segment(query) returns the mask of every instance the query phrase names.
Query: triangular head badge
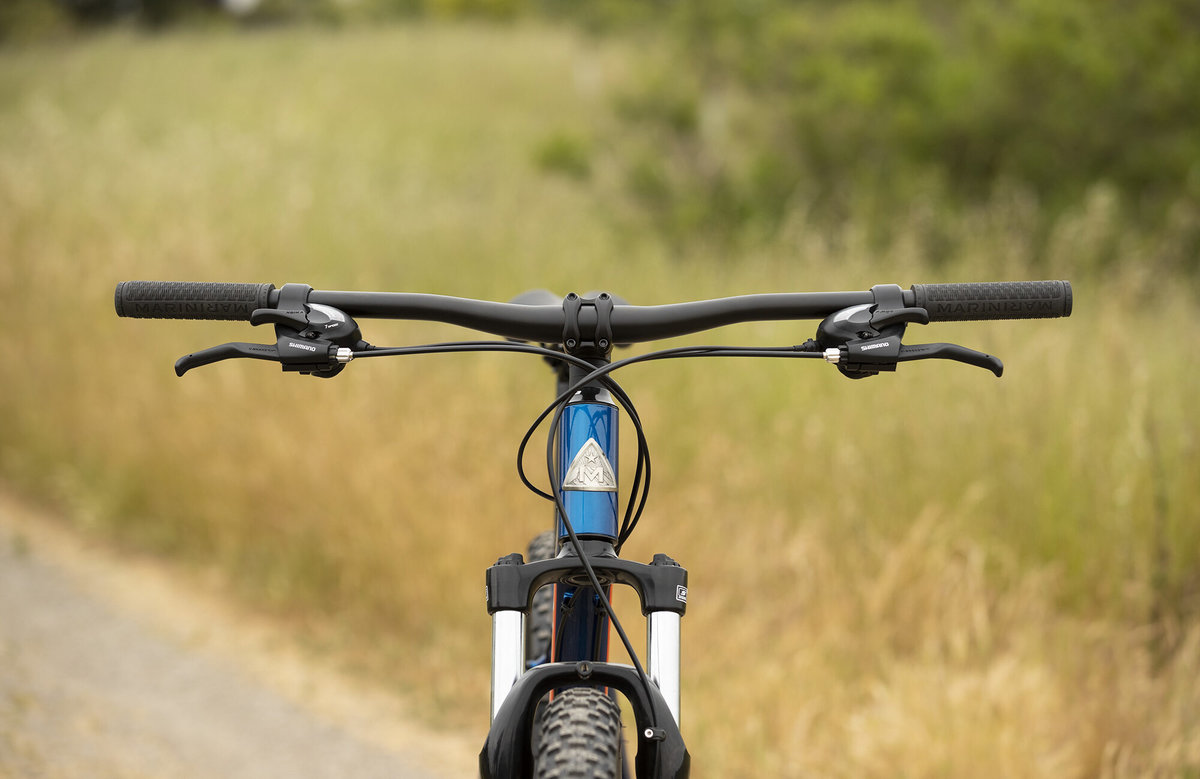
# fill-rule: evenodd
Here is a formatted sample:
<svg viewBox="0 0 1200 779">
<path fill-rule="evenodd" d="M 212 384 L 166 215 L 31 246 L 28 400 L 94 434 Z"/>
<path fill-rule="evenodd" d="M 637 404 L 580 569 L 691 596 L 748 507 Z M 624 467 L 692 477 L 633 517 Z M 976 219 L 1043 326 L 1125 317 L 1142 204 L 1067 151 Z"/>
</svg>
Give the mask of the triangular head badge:
<svg viewBox="0 0 1200 779">
<path fill-rule="evenodd" d="M 616 492 L 617 482 L 613 468 L 601 447 L 594 438 L 589 438 L 577 453 L 567 470 L 562 487 L 563 490 Z"/>
</svg>

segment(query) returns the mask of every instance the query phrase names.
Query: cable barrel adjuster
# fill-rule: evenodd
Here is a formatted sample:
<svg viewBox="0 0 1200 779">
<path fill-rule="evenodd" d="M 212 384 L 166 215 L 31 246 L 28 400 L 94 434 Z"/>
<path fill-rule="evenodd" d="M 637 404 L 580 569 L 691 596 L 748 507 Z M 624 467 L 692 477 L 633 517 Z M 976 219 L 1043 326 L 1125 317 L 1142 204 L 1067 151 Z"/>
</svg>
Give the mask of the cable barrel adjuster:
<svg viewBox="0 0 1200 779">
<path fill-rule="evenodd" d="M 564 324 L 562 344 L 565 350 L 571 354 L 590 351 L 597 351 L 607 354 L 613 346 L 612 325 L 611 319 L 614 303 L 612 296 L 606 292 L 601 292 L 592 298 L 584 298 L 573 292 L 567 295 L 563 300 Z M 591 331 L 585 334 L 582 312 L 586 307 L 594 310 L 595 318 L 591 325 Z"/>
</svg>

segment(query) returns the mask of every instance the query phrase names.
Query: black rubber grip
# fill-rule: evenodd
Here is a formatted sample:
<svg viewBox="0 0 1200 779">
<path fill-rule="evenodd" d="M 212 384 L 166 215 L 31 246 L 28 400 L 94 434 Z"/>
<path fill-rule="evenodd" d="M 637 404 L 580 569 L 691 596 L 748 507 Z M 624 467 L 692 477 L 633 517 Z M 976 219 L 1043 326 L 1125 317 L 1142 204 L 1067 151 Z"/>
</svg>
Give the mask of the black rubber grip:
<svg viewBox="0 0 1200 779">
<path fill-rule="evenodd" d="M 916 306 L 927 310 L 931 321 L 964 321 L 1069 317 L 1072 309 L 1072 291 L 1069 281 L 1024 281 L 1019 282 L 992 282 L 937 284 L 918 284 L 911 286 Z"/>
<path fill-rule="evenodd" d="M 123 317 L 146 318 L 249 321 L 252 311 L 270 306 L 270 294 L 275 288 L 273 284 L 198 282 L 128 281 L 118 283 L 115 293 L 116 314 Z"/>
</svg>

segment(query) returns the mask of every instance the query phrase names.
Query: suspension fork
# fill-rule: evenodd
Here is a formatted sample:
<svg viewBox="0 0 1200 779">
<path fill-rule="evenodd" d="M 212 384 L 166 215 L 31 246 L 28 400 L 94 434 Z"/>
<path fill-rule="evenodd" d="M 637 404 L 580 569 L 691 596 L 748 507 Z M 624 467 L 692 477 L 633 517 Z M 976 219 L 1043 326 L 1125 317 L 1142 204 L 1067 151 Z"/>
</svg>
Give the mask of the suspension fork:
<svg viewBox="0 0 1200 779">
<path fill-rule="evenodd" d="M 647 618 L 647 671 L 656 688 L 656 694 L 677 724 L 679 720 L 679 671 L 680 621 L 687 604 L 687 571 L 666 555 L 657 554 L 650 564 L 622 559 L 610 554 L 589 555 L 589 560 L 602 583 L 629 585 L 638 594 L 642 611 Z M 488 610 L 493 620 L 492 716 L 496 716 L 508 695 L 524 672 L 524 619 L 535 593 L 541 586 L 554 582 L 578 579 L 584 575 L 575 557 L 568 555 L 526 563 L 519 553 L 500 558 L 487 572 L 487 591 Z M 598 661 L 577 661 L 548 664 L 562 666 L 585 666 Z"/>
</svg>

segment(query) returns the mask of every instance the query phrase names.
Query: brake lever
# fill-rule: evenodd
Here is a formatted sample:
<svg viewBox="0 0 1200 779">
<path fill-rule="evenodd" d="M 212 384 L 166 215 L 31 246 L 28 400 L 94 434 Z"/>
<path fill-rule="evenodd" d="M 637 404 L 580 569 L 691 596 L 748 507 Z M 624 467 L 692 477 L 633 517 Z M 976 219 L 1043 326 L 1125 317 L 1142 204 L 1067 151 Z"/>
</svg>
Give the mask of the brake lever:
<svg viewBox="0 0 1200 779">
<path fill-rule="evenodd" d="M 361 338 L 361 331 L 353 318 L 331 306 L 306 303 L 311 286 L 287 283 L 281 290 L 278 307 L 255 309 L 248 318 L 252 325 L 274 324 L 277 339 L 275 344 L 229 343 L 184 356 L 175 363 L 176 374 L 181 377 L 190 369 L 228 359 L 248 358 L 279 362 L 284 371 L 329 378 L 338 374 L 353 357 L 353 350 L 370 347 Z"/>
<path fill-rule="evenodd" d="M 1003 363 L 994 356 L 951 343 L 936 343 L 909 345 L 903 345 L 899 334 L 882 337 L 852 340 L 840 346 L 824 349 L 825 360 L 838 366 L 844 374 L 852 378 L 862 378 L 883 371 L 894 371 L 898 363 L 928 359 L 947 359 L 990 370 L 997 377 L 1003 376 Z"/>
<path fill-rule="evenodd" d="M 930 318 L 927 310 L 919 307 L 904 307 L 900 288 L 894 285 L 878 285 L 872 289 L 878 303 L 850 306 L 827 317 L 818 326 L 813 350 L 822 351 L 826 361 L 837 365 L 841 373 L 850 378 L 860 379 L 886 371 L 895 371 L 898 363 L 926 359 L 947 359 L 987 369 L 999 378 L 1003 372 L 1003 364 L 997 357 L 954 344 L 940 343 L 903 345 L 902 338 L 908 324 L 929 324 Z"/>
<path fill-rule="evenodd" d="M 186 355 L 178 359 L 175 364 L 176 376 L 181 377 L 188 371 L 194 368 L 233 358 L 247 358 L 274 361 L 279 361 L 279 354 L 276 345 L 236 342 L 224 344 Z"/>
<path fill-rule="evenodd" d="M 348 347 L 341 347 L 329 340 L 304 338 L 285 331 L 278 338 L 276 344 L 257 344 L 238 342 L 224 344 L 187 355 L 176 361 L 175 368 L 176 374 L 181 377 L 190 369 L 232 358 L 252 358 L 280 363 L 284 371 L 294 372 L 326 378 L 330 378 L 340 372 L 353 357 L 353 350 Z"/>
<path fill-rule="evenodd" d="M 946 359 L 960 362 L 989 370 L 997 377 L 1001 377 L 1003 373 L 1003 362 L 997 357 L 952 343 L 930 343 L 928 344 L 902 345 L 896 358 L 898 362 L 926 359 Z"/>
</svg>

